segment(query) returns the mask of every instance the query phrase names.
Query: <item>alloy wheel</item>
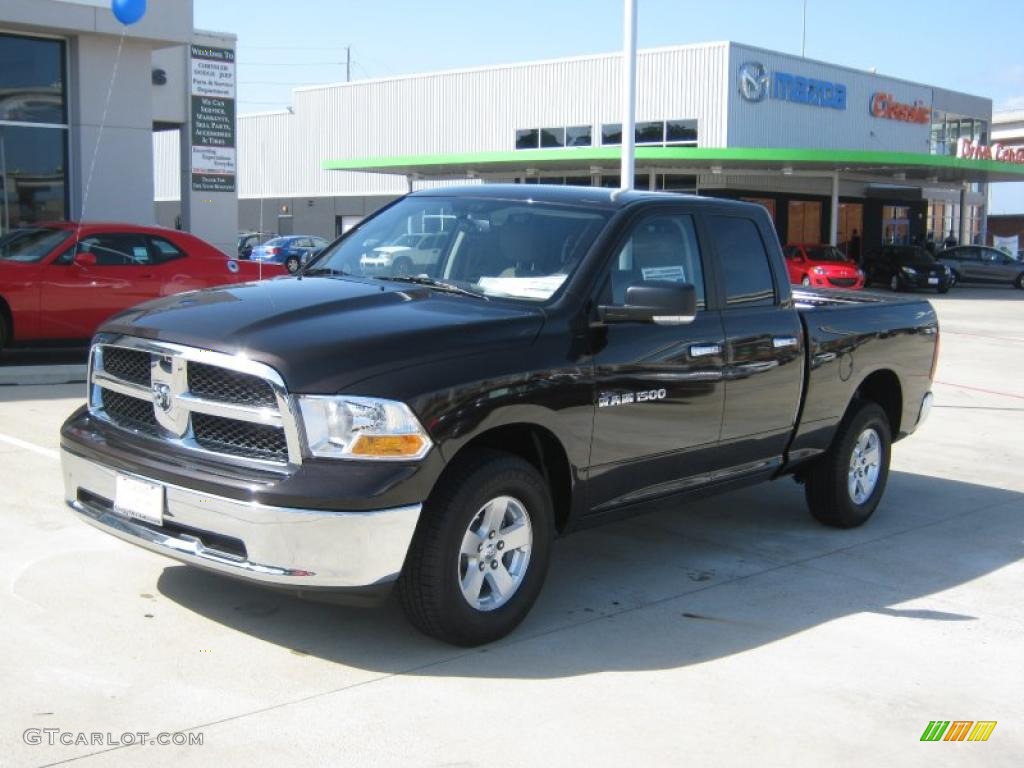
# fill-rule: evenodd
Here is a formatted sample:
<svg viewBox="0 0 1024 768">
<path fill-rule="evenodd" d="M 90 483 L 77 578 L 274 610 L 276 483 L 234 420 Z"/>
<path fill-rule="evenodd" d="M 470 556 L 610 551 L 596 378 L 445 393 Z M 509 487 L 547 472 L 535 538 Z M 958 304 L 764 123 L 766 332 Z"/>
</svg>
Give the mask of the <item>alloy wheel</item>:
<svg viewBox="0 0 1024 768">
<path fill-rule="evenodd" d="M 524 504 L 511 496 L 500 496 L 484 504 L 471 521 L 464 535 L 458 557 L 457 574 L 462 594 L 471 607 L 479 611 L 492 611 L 506 604 L 523 583 L 529 566 L 533 542 L 533 531 L 530 516 Z"/>
<path fill-rule="evenodd" d="M 862 505 L 870 498 L 876 487 L 878 482 L 882 460 L 881 440 L 875 429 L 869 427 L 862 432 L 855 443 L 851 456 L 848 473 L 848 489 L 851 500 L 856 504 Z"/>
</svg>

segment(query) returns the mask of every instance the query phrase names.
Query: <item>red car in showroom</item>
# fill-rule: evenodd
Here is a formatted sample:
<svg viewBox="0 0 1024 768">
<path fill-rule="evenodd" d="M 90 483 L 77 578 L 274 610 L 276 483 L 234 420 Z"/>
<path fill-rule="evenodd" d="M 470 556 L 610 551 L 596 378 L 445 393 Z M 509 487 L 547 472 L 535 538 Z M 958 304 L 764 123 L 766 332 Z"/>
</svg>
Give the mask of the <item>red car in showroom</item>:
<svg viewBox="0 0 1024 768">
<path fill-rule="evenodd" d="M 822 244 L 795 244 L 784 247 L 785 260 L 791 284 L 809 287 L 821 287 L 855 289 L 864 288 L 865 276 L 856 263 L 834 246 Z"/>
<path fill-rule="evenodd" d="M 0 239 L 0 349 L 11 343 L 64 340 L 82 340 L 90 338 L 101 323 L 113 314 L 147 300 L 190 290 L 287 274 L 283 267 L 235 260 L 189 233 L 157 227 L 120 224 L 63 222 L 28 226 L 8 233 Z"/>
</svg>

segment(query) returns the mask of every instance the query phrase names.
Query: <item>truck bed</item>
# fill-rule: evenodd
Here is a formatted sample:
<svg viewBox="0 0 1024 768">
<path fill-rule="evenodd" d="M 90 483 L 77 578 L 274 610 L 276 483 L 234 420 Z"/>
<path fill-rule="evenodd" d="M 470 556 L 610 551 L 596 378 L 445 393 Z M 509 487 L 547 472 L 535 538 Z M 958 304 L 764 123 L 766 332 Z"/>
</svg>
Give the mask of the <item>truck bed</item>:
<svg viewBox="0 0 1024 768">
<path fill-rule="evenodd" d="M 797 426 L 787 457 L 791 465 L 828 448 L 832 435 L 856 389 L 868 380 L 889 398 L 895 417 L 892 427 L 894 440 L 907 436 L 916 426 L 923 397 L 930 389 L 933 362 L 938 338 L 938 319 L 925 294 L 892 295 L 870 292 L 794 289 L 793 296 L 807 338 L 804 395 Z"/>
</svg>

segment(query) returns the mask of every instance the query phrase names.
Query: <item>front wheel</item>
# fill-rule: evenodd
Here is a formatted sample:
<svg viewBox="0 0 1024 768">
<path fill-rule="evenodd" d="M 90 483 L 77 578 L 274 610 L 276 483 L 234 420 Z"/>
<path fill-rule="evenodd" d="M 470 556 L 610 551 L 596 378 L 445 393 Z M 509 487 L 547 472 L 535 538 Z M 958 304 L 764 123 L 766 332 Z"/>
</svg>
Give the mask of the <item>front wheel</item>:
<svg viewBox="0 0 1024 768">
<path fill-rule="evenodd" d="M 5 317 L 1 311 L 0 314 L 0 352 L 6 347 L 10 340 L 10 331 Z"/>
<path fill-rule="evenodd" d="M 894 292 L 900 292 L 904 290 L 904 285 L 902 279 L 897 275 L 893 275 L 890 281 L 890 289 Z"/>
<path fill-rule="evenodd" d="M 833 527 L 850 528 L 861 525 L 868 520 L 875 510 L 884 492 L 889 470 L 891 447 L 891 429 L 886 413 L 877 403 L 862 401 L 853 407 L 841 424 L 828 451 L 815 462 L 804 477 L 806 499 L 811 513 L 819 522 Z"/>
<path fill-rule="evenodd" d="M 486 451 L 444 477 L 426 505 L 398 584 L 399 599 L 410 622 L 427 635 L 458 645 L 473 646 L 497 640 L 512 631 L 526 616 L 539 594 L 546 575 L 554 529 L 554 518 L 550 493 L 538 470 L 518 456 Z"/>
<path fill-rule="evenodd" d="M 960 280 L 959 274 L 956 270 L 952 270 L 950 278 L 950 287 L 957 285 Z"/>
<path fill-rule="evenodd" d="M 287 271 L 291 274 L 297 273 L 300 267 L 300 259 L 296 256 L 291 256 L 286 259 L 285 264 Z"/>
<path fill-rule="evenodd" d="M 1022 272 L 1015 280 L 1014 284 L 1017 289 L 1024 290 L 1024 272 Z"/>
<path fill-rule="evenodd" d="M 801 284 L 802 286 L 806 287 L 810 287 L 811 285 L 811 281 L 810 277 L 805 275 L 802 279 Z"/>
</svg>

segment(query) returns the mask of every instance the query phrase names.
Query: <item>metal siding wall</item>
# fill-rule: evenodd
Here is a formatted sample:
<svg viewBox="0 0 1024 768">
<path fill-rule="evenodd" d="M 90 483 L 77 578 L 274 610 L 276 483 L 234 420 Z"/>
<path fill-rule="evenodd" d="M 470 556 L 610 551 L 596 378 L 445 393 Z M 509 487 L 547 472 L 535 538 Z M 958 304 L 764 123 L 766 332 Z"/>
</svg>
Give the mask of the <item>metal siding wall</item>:
<svg viewBox="0 0 1024 768">
<path fill-rule="evenodd" d="M 155 182 L 154 201 L 180 201 L 181 168 L 180 161 L 180 130 L 156 131 L 153 135 L 154 176 Z"/>
<path fill-rule="evenodd" d="M 729 76 L 729 128 L 728 145 L 732 147 L 783 147 L 885 151 L 928 152 L 929 126 L 873 117 L 869 110 L 871 95 L 878 90 L 892 93 L 900 102 L 911 104 L 920 99 L 927 107 L 932 105 L 932 88 L 791 56 L 733 44 L 730 51 Z M 840 83 L 847 86 L 847 108 L 843 110 L 806 105 L 768 98 L 758 103 L 746 102 L 738 93 L 738 68 L 746 61 L 761 62 L 770 73 L 777 71 Z"/>
<path fill-rule="evenodd" d="M 601 56 L 309 88 L 294 92 L 294 111 L 244 116 L 239 119 L 239 197 L 275 196 L 404 195 L 408 185 L 404 178 L 372 174 L 321 171 L 325 159 L 512 150 L 516 128 L 593 125 L 597 143 L 601 123 L 619 120 L 619 55 Z M 697 118 L 700 146 L 725 146 L 727 43 L 644 51 L 639 56 L 638 120 Z"/>
</svg>

